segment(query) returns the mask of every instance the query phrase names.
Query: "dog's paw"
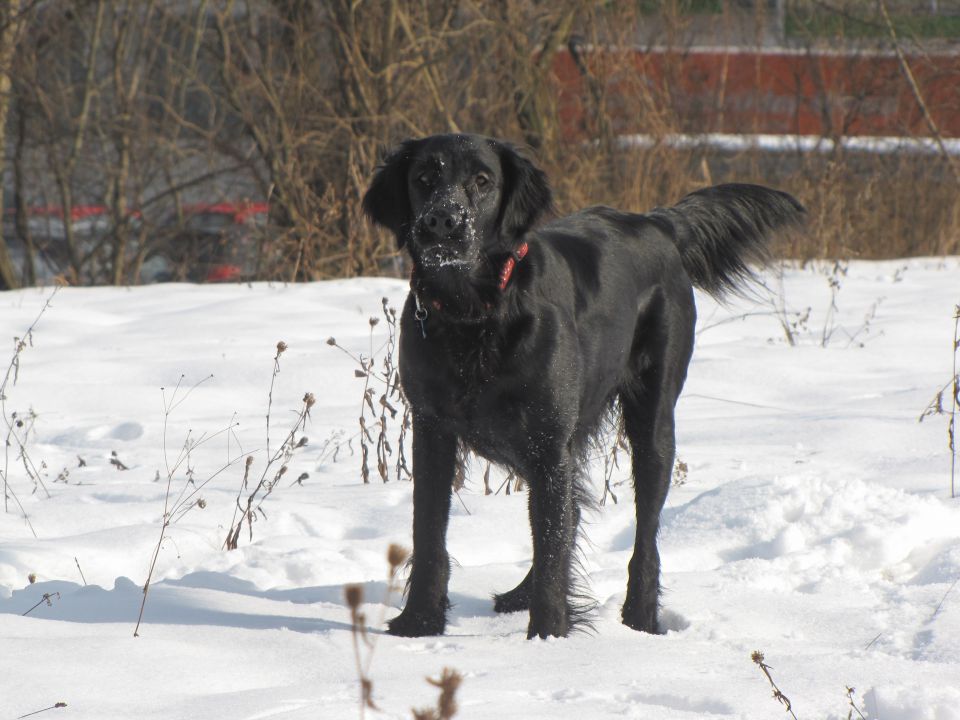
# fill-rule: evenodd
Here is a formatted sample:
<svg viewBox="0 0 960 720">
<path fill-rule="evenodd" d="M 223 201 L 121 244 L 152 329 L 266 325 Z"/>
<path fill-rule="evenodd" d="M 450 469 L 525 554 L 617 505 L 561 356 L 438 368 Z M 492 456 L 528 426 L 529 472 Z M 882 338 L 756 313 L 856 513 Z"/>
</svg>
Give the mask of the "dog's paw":
<svg viewBox="0 0 960 720">
<path fill-rule="evenodd" d="M 646 607 L 628 602 L 622 607 L 622 620 L 623 624 L 635 630 L 652 634 L 662 634 L 659 629 L 657 618 L 657 607 L 655 603 Z"/>
<path fill-rule="evenodd" d="M 445 629 L 446 619 L 444 613 L 417 612 L 405 609 L 399 615 L 388 622 L 388 633 L 396 636 L 407 637 L 417 637 L 442 635 Z"/>
<path fill-rule="evenodd" d="M 527 635 L 528 640 L 537 637 L 544 639 L 551 637 L 566 637 L 569 633 L 571 625 L 567 608 L 559 608 L 547 607 L 538 611 L 532 610 Z"/>
</svg>

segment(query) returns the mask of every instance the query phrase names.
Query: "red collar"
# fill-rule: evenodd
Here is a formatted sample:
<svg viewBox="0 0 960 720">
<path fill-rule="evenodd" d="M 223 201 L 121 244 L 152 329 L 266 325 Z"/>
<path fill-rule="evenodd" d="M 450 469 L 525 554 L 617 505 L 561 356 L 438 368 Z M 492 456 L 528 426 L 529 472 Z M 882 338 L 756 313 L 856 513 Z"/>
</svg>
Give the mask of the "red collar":
<svg viewBox="0 0 960 720">
<path fill-rule="evenodd" d="M 498 286 L 501 291 L 505 290 L 508 284 L 516 264 L 526 256 L 529 250 L 528 242 L 523 242 L 507 259 L 501 269 L 499 276 L 499 282 Z"/>
<path fill-rule="evenodd" d="M 527 242 L 523 242 L 516 250 L 511 252 L 509 257 L 505 261 L 500 271 L 498 287 L 500 291 L 504 291 L 508 285 L 513 272 L 517 264 L 528 254 L 529 246 Z M 413 273 L 411 273 L 411 289 L 416 305 L 415 317 L 420 326 L 422 335 L 426 339 L 426 321 L 428 314 L 427 310 L 422 304 L 419 295 L 414 286 L 414 280 Z M 442 310 L 442 303 L 437 299 L 433 299 L 430 303 L 434 309 L 438 311 Z"/>
</svg>

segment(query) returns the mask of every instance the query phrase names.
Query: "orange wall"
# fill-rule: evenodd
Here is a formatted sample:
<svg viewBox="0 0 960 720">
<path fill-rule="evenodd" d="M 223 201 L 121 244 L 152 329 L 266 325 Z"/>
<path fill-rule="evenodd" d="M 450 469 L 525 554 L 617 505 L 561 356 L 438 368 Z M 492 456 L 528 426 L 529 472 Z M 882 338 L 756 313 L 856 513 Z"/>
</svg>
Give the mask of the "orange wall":
<svg viewBox="0 0 960 720">
<path fill-rule="evenodd" d="M 568 51 L 558 52 L 554 61 L 564 133 L 569 140 L 593 136 L 599 123 L 593 99 L 601 87 L 605 98 L 603 119 L 621 134 L 653 132 L 657 127 L 650 116 L 643 117 L 633 99 L 647 92 L 659 99 L 653 106 L 670 108 L 666 121 L 672 130 L 694 133 L 708 132 L 822 135 L 927 136 L 931 134 L 894 54 L 795 53 L 790 51 L 746 52 L 730 49 L 674 51 L 604 50 L 585 53 L 584 59 L 593 77 L 606 77 L 606 81 L 589 86 Z M 907 58 L 925 100 L 943 136 L 960 138 L 960 54 Z"/>
</svg>

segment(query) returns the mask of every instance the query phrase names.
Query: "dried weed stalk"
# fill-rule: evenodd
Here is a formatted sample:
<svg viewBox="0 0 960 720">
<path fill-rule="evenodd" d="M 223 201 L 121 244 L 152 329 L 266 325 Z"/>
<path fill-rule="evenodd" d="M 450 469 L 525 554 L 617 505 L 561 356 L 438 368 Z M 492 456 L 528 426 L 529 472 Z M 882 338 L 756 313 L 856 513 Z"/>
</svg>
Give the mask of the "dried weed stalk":
<svg viewBox="0 0 960 720">
<path fill-rule="evenodd" d="M 300 433 L 304 430 L 312 408 L 315 403 L 314 395 L 308 392 L 303 396 L 296 420 L 279 447 L 271 455 L 270 450 L 269 431 L 274 383 L 280 369 L 279 358 L 287 348 L 287 344 L 282 341 L 277 343 L 277 347 L 268 398 L 268 407 L 266 419 L 267 435 L 267 461 L 256 484 L 243 501 L 243 495 L 249 489 L 250 473 L 254 460 L 252 455 L 247 457 L 242 481 L 235 501 L 236 505 L 232 522 L 224 544 L 225 549 L 233 550 L 238 547 L 240 533 L 245 521 L 248 529 L 249 538 L 252 542 L 252 526 L 258 514 L 265 519 L 266 515 L 263 509 L 263 503 L 271 495 L 288 471 L 290 461 L 295 451 L 307 444 L 308 438 Z M 301 475 L 295 483 L 301 483 L 305 476 Z"/>
<path fill-rule="evenodd" d="M 163 458 L 165 466 L 166 486 L 159 538 L 152 554 L 142 592 L 143 596 L 133 637 L 138 637 L 147 598 L 158 559 L 169 527 L 195 508 L 205 509 L 207 503 L 199 494 L 207 484 L 240 459 L 239 455 L 233 458 L 228 457 L 226 463 L 203 480 L 197 483 L 191 458 L 196 449 L 221 435 L 232 432 L 238 423 L 233 422 L 225 428 L 212 434 L 205 433 L 194 439 L 192 432 L 188 433 L 175 459 L 171 462 L 168 450 L 168 433 L 170 416 L 192 393 L 198 386 L 210 379 L 212 375 L 201 380 L 183 392 L 181 376 L 168 399 L 165 387 L 161 389 L 164 410 L 163 433 Z M 183 483 L 178 494 L 174 497 L 174 480 L 181 468 L 185 468 Z"/>
<path fill-rule="evenodd" d="M 447 720 L 454 717 L 458 709 L 455 695 L 463 679 L 462 675 L 456 671 L 449 668 L 444 668 L 439 679 L 426 678 L 428 683 L 440 689 L 440 694 L 438 698 L 436 708 L 430 708 L 412 711 L 414 720 Z"/>
<path fill-rule="evenodd" d="M 848 715 L 847 720 L 853 720 L 853 713 L 856 712 L 857 716 L 862 720 L 867 720 L 866 718 L 854 701 L 855 688 L 848 686 L 846 688 L 846 694 L 850 708 Z"/>
<path fill-rule="evenodd" d="M 787 303 L 784 285 L 784 263 L 780 263 L 772 270 L 777 284 L 773 287 L 761 280 L 756 283 L 765 293 L 765 302 L 769 309 L 764 311 L 747 312 L 698 327 L 697 336 L 709 329 L 755 316 L 773 316 L 778 322 L 789 346 L 797 346 L 804 337 L 815 335 L 810 325 L 813 308 L 808 306 L 802 310 L 791 309 Z M 839 311 L 838 298 L 849 269 L 849 262 L 835 260 L 825 263 L 817 263 L 818 271 L 825 277 L 831 297 L 824 313 L 823 325 L 816 337 L 817 344 L 825 349 L 839 333 L 847 337 L 847 347 L 854 345 L 862 348 L 866 341 L 862 337 L 869 333 L 883 297 L 879 298 L 866 310 L 861 325 L 851 329 L 838 324 L 836 319 Z"/>
<path fill-rule="evenodd" d="M 774 698 L 785 707 L 786 710 L 794 720 L 798 719 L 793 711 L 791 702 L 776 685 L 770 673 L 771 667 L 765 663 L 764 654 L 760 651 L 754 651 L 751 655 L 751 659 L 761 670 L 766 677 L 772 689 Z"/>
<path fill-rule="evenodd" d="M 524 486 L 523 478 L 516 474 L 514 471 L 510 470 L 505 479 L 494 494 L 497 495 L 504 489 L 506 495 L 511 495 L 511 487 L 513 492 L 519 492 L 523 490 Z M 485 472 L 485 478 L 488 479 L 488 477 Z"/>
<path fill-rule="evenodd" d="M 22 720 L 25 718 L 31 717 L 50 710 L 55 709 L 63 708 L 67 707 L 67 703 L 62 701 L 58 701 L 53 705 L 45 708 L 18 716 L 17 720 Z"/>
<path fill-rule="evenodd" d="M 954 327 L 952 343 L 952 376 L 939 390 L 920 416 L 917 422 L 921 422 L 927 417 L 933 415 L 949 415 L 949 419 L 947 431 L 948 437 L 948 446 L 951 458 L 950 477 L 950 497 L 956 499 L 957 442 L 956 444 L 957 419 L 960 414 L 960 370 L 958 370 L 958 356 L 960 356 L 960 303 L 954 309 Z M 945 408 L 944 399 L 944 392 L 950 392 L 949 409 Z"/>
<path fill-rule="evenodd" d="M 344 596 L 351 613 L 351 628 L 357 675 L 360 685 L 360 719 L 364 718 L 366 709 L 380 711 L 373 699 L 373 682 L 370 676 L 370 671 L 376 647 L 376 638 L 367 634 L 367 619 L 362 607 L 364 599 L 363 586 L 355 584 L 344 586 Z M 388 578 L 382 605 L 380 624 L 385 620 L 384 614 L 392 592 L 401 592 L 402 588 L 397 581 L 399 570 L 409 556 L 409 552 L 399 545 L 391 544 L 387 551 L 388 571 Z"/>
<path fill-rule="evenodd" d="M 50 306 L 60 287 L 56 286 L 48 296 L 41 309 L 22 337 L 14 337 L 14 350 L 0 386 L 0 414 L 7 429 L 4 446 L 3 468 L 0 474 L 3 480 L 4 511 L 9 513 L 9 499 L 13 499 L 35 539 L 37 534 L 23 505 L 9 481 L 12 463 L 21 463 L 27 476 L 33 483 L 33 494 L 41 488 L 48 498 L 51 496 L 42 478 L 40 470 L 47 466 L 42 461 L 39 469 L 30 457 L 27 447 L 29 436 L 37 416 L 31 407 L 25 418 L 19 415 L 16 411 L 8 412 L 7 405 L 8 391 L 18 380 L 22 353 L 33 344 L 33 333 L 39 322 Z M 11 448 L 15 448 L 16 456 L 11 458 Z"/>
<path fill-rule="evenodd" d="M 29 614 L 38 607 L 45 603 L 48 606 L 52 606 L 52 602 L 54 599 L 59 600 L 61 596 L 59 592 L 52 593 L 44 593 L 40 601 L 26 611 L 22 613 L 22 617 Z"/>
<path fill-rule="evenodd" d="M 841 331 L 847 338 L 847 348 L 854 344 L 862 348 L 866 342 L 860 337 L 869 333 L 871 324 L 875 317 L 879 306 L 884 298 L 878 298 L 866 311 L 861 325 L 851 331 L 837 324 L 836 316 L 839 311 L 837 302 L 844 280 L 849 272 L 849 262 L 845 261 L 835 260 L 822 266 L 821 271 L 827 281 L 830 291 L 830 303 L 825 314 L 824 324 L 820 336 L 820 347 L 827 348 L 836 333 Z"/>
<path fill-rule="evenodd" d="M 406 435 L 410 427 L 410 409 L 400 388 L 399 371 L 396 363 L 398 330 L 396 309 L 390 306 L 387 298 L 383 297 L 381 303 L 388 336 L 378 349 L 374 349 L 374 331 L 380 322 L 379 318 L 369 317 L 369 346 L 368 355 L 356 355 L 339 344 L 334 337 L 327 338 L 327 344 L 340 350 L 353 360 L 358 366 L 354 371 L 354 376 L 364 381 L 361 398 L 358 435 L 361 447 L 361 475 L 364 483 L 370 483 L 370 458 L 372 449 L 376 456 L 377 471 L 383 483 L 388 482 L 390 473 L 390 459 L 394 451 L 389 439 L 391 421 L 399 421 L 397 440 L 397 456 L 394 466 L 396 478 L 411 477 L 405 450 Z M 377 355 L 382 352 L 382 357 L 378 363 Z M 381 393 L 377 399 L 377 388 Z"/>
<path fill-rule="evenodd" d="M 523 487 L 523 480 L 512 471 L 508 471 L 507 475 L 496 491 L 493 490 L 490 482 L 493 463 L 487 461 L 483 475 L 484 495 L 498 495 L 502 490 L 506 489 L 505 495 L 511 495 L 511 485 L 515 492 L 519 492 Z M 458 459 L 458 476 L 464 472 L 465 464 L 465 459 Z"/>
<path fill-rule="evenodd" d="M 772 289 L 764 283 L 760 283 L 768 292 L 768 303 L 774 316 L 780 325 L 787 343 L 792 347 L 797 346 L 797 337 L 801 332 L 805 332 L 812 308 L 808 307 L 802 311 L 798 311 L 787 308 L 783 279 L 784 275 L 784 267 L 782 263 L 777 265 L 774 272 L 777 285 L 777 290 Z"/>
<path fill-rule="evenodd" d="M 608 495 L 612 499 L 614 504 L 618 504 L 618 498 L 613 491 L 611 483 L 614 471 L 620 468 L 619 457 L 620 452 L 624 452 L 630 455 L 630 450 L 626 443 L 626 437 L 622 419 L 618 419 L 616 426 L 616 433 L 613 437 L 613 439 L 603 456 L 604 462 L 604 492 L 600 502 L 601 506 L 605 506 Z"/>
<path fill-rule="evenodd" d="M 77 557 L 75 557 L 75 563 L 79 573 L 84 586 L 87 586 L 87 582 Z"/>
<path fill-rule="evenodd" d="M 672 487 L 680 487 L 686 484 L 688 479 L 689 465 L 678 456 L 676 457 L 672 477 Z"/>
</svg>

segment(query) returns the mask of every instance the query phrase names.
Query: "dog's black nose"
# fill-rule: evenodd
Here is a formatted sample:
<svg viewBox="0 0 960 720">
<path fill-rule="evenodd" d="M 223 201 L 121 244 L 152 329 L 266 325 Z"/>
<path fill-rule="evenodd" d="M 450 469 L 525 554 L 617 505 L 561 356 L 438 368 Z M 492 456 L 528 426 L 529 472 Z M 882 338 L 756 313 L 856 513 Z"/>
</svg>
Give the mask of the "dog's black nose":
<svg viewBox="0 0 960 720">
<path fill-rule="evenodd" d="M 459 206 L 443 206 L 432 209 L 423 216 L 422 225 L 426 233 L 439 240 L 447 238 L 461 227 L 464 221 L 464 212 Z"/>
</svg>

